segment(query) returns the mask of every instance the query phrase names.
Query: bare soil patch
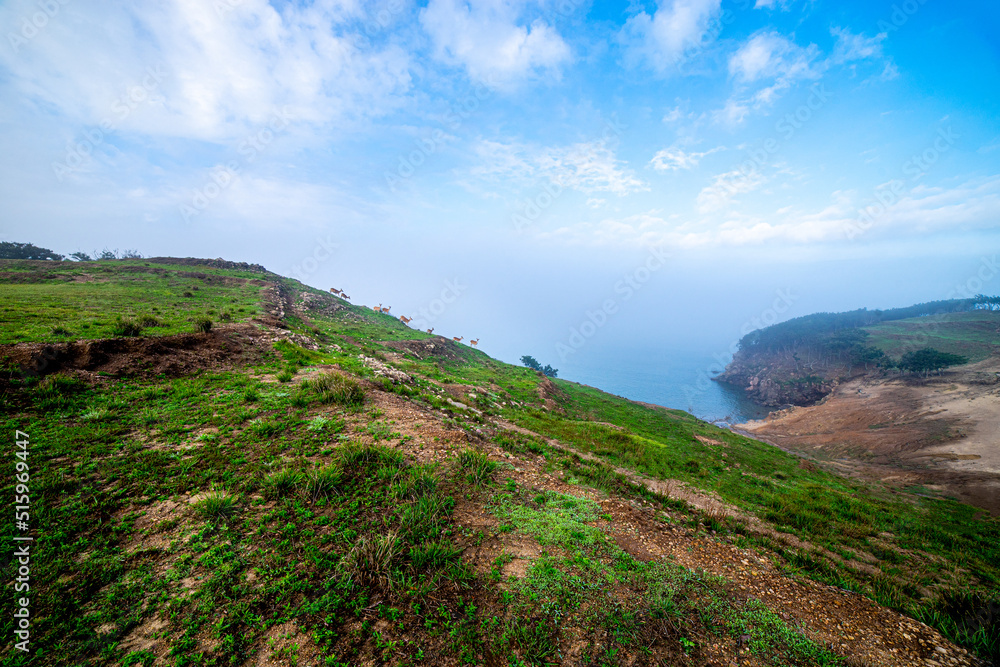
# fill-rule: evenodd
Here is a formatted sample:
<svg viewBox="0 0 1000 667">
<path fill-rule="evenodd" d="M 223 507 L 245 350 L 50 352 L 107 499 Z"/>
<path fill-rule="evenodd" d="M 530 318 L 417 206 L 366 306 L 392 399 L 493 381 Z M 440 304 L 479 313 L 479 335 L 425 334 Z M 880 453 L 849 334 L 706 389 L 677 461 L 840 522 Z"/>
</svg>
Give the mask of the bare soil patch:
<svg viewBox="0 0 1000 667">
<path fill-rule="evenodd" d="M 829 462 L 843 472 L 900 487 L 918 485 L 953 496 L 1000 516 L 1000 357 L 993 358 L 951 370 L 925 380 L 909 379 L 856 379 L 839 386 L 831 395 L 816 405 L 775 411 L 765 419 L 738 425 L 738 430 L 790 451 L 803 452 Z"/>
<path fill-rule="evenodd" d="M 459 352 L 461 348 L 458 344 L 441 336 L 434 336 L 433 338 L 413 340 L 387 341 L 381 341 L 380 344 L 403 352 L 412 354 L 419 359 L 439 359 L 452 361 L 460 358 Z"/>
<path fill-rule="evenodd" d="M 46 375 L 57 372 L 82 371 L 91 374 L 150 377 L 162 375 L 173 377 L 190 374 L 205 369 L 231 369 L 259 363 L 269 343 L 257 327 L 249 323 L 218 326 L 208 333 L 196 333 L 157 337 L 141 337 L 86 340 L 63 343 L 21 343 L 0 345 L 0 361 L 26 376 Z"/>
</svg>

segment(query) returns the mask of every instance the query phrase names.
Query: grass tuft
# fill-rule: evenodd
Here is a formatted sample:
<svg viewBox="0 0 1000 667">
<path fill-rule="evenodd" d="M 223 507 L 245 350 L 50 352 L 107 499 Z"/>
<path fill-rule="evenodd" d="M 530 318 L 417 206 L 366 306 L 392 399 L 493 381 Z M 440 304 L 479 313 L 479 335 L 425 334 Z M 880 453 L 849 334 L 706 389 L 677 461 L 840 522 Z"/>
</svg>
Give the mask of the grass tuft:
<svg viewBox="0 0 1000 667">
<path fill-rule="evenodd" d="M 364 391 L 355 379 L 335 373 L 325 373 L 314 379 L 310 386 L 317 396 L 320 402 L 326 404 L 333 403 L 354 408 L 362 406 L 365 396 Z"/>
<path fill-rule="evenodd" d="M 462 551 L 450 542 L 443 540 L 439 540 L 412 547 L 409 552 L 409 559 L 416 569 L 427 569 L 444 567 L 459 557 Z"/>
<path fill-rule="evenodd" d="M 466 476 L 470 483 L 476 486 L 489 482 L 493 473 L 497 467 L 497 463 L 488 458 L 485 454 L 471 449 L 467 449 L 459 453 L 458 461 L 461 468 L 466 471 Z"/>
<path fill-rule="evenodd" d="M 402 552 L 398 532 L 392 531 L 383 535 L 367 535 L 360 538 L 340 562 L 344 571 L 353 581 L 364 583 L 379 583 L 386 586 L 393 565 Z"/>
<path fill-rule="evenodd" d="M 308 500 L 314 503 L 338 494 L 338 488 L 342 483 L 343 476 L 341 470 L 335 466 L 324 466 L 313 469 L 306 473 L 303 488 L 304 494 Z"/>
<path fill-rule="evenodd" d="M 390 447 L 381 445 L 366 445 L 356 442 L 352 442 L 339 450 L 339 462 L 344 470 L 355 470 L 361 468 L 366 468 L 376 465 L 401 468 L 404 462 L 402 453 Z"/>
<path fill-rule="evenodd" d="M 194 504 L 195 509 L 203 518 L 214 521 L 227 519 L 234 515 L 236 511 L 236 502 L 234 498 L 225 492 L 221 491 L 211 492 Z"/>
<path fill-rule="evenodd" d="M 142 324 L 136 319 L 129 317 L 123 317 L 119 315 L 116 318 L 111 328 L 113 336 L 120 337 L 133 337 L 141 335 L 143 328 Z"/>
<path fill-rule="evenodd" d="M 293 492 L 303 479 L 302 473 L 292 468 L 285 468 L 266 477 L 263 482 L 263 487 L 266 498 L 275 499 L 289 495 Z"/>
</svg>

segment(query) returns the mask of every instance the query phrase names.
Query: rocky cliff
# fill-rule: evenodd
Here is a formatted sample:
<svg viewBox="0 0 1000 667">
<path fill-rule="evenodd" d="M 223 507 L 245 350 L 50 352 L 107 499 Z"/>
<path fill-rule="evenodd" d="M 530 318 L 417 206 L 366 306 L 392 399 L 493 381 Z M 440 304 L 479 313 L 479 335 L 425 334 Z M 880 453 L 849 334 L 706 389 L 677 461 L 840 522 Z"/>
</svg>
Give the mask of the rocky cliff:
<svg viewBox="0 0 1000 667">
<path fill-rule="evenodd" d="M 798 360 L 795 353 L 785 353 L 749 354 L 739 351 L 722 374 L 713 379 L 741 388 L 749 400 L 764 406 L 779 407 L 790 405 L 805 406 L 814 404 L 829 394 L 850 370 L 841 366 L 827 366 L 820 368 L 815 365 L 807 366 Z"/>
</svg>

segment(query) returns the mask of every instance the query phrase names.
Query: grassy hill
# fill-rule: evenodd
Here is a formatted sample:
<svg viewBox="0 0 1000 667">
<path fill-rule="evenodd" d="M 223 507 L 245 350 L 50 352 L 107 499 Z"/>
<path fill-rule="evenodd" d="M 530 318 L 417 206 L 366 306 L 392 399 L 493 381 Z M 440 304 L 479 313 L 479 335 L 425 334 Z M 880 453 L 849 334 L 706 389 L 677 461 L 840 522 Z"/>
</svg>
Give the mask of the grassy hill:
<svg viewBox="0 0 1000 667">
<path fill-rule="evenodd" d="M 880 349 L 896 361 L 907 352 L 919 347 L 930 347 L 944 352 L 965 356 L 972 362 L 980 361 L 1000 352 L 1000 312 L 979 310 L 970 312 L 926 316 L 886 322 L 863 328 L 869 335 L 868 343 Z"/>
<path fill-rule="evenodd" d="M 766 406 L 812 405 L 829 395 L 837 384 L 851 378 L 869 375 L 884 377 L 900 373 L 904 355 L 927 348 L 967 358 L 972 363 L 1000 353 L 1000 311 L 976 308 L 993 304 L 995 297 L 934 302 L 886 311 L 859 310 L 842 313 L 819 313 L 789 320 L 748 334 L 740 342 L 740 348 L 723 373 L 714 379 L 742 388 L 751 400 Z"/>
<path fill-rule="evenodd" d="M 6 540 L 31 535 L 31 653 L 2 648 L 4 664 L 209 665 L 279 664 L 726 665 L 739 655 L 745 665 L 976 664 L 945 638 L 991 660 L 999 650 L 1000 523 L 957 501 L 898 493 L 839 477 L 791 455 L 672 410 L 653 408 L 492 359 L 480 351 L 408 328 L 397 320 L 247 264 L 158 258 L 107 262 L 0 261 L 1 424 L 12 447 L 3 464 L 4 498 L 14 498 L 18 474 L 28 473 L 29 529 L 5 511 L 0 528 Z M 3 619 L 5 637 L 14 637 L 14 618 Z M 932 625 L 941 635 L 891 609 Z M 13 581 L 4 598 L 14 607 Z"/>
</svg>

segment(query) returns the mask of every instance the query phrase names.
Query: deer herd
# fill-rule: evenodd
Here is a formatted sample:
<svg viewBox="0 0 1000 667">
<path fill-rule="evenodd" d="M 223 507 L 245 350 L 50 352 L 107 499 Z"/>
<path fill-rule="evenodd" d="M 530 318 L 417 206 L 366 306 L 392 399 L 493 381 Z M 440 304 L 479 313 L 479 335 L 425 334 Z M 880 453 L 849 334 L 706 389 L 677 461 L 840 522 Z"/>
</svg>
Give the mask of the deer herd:
<svg viewBox="0 0 1000 667">
<path fill-rule="evenodd" d="M 342 290 L 330 287 L 329 291 L 336 296 L 350 301 L 350 297 Z M 384 314 L 390 314 L 391 306 L 383 307 L 381 303 L 377 306 L 373 306 L 373 311 Z M 408 325 L 413 319 L 402 315 L 398 317 L 402 323 Z M 478 346 L 479 338 L 468 341 L 474 346 Z M 465 338 L 464 337 L 452 337 L 453 341 L 460 342 Z M 433 334 L 434 329 L 433 327 L 426 330 L 427 334 Z"/>
</svg>

